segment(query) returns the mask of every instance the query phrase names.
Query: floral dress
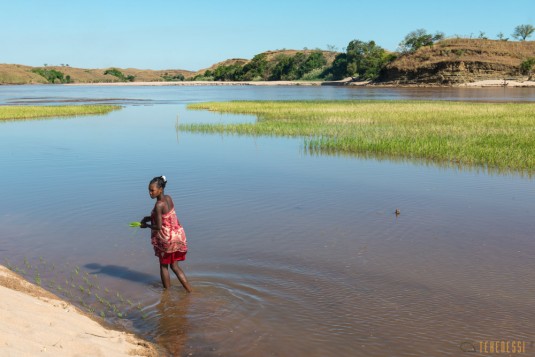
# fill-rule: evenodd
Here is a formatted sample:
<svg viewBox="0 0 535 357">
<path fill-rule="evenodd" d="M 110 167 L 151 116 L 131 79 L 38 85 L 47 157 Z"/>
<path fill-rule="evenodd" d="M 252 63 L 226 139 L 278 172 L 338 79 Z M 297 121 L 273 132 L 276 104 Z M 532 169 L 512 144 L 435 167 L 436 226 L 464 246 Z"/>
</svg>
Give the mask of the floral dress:
<svg viewBox="0 0 535 357">
<path fill-rule="evenodd" d="M 179 223 L 176 214 L 174 207 L 172 210 L 165 214 L 162 214 L 162 225 L 160 230 L 153 230 L 151 233 L 151 242 L 154 248 L 155 254 L 160 259 L 160 263 L 165 264 L 170 264 L 174 261 L 181 260 L 185 260 L 185 256 L 188 250 L 186 236 L 184 229 Z M 155 211 L 152 211 L 151 216 L 154 225 L 155 220 Z"/>
</svg>

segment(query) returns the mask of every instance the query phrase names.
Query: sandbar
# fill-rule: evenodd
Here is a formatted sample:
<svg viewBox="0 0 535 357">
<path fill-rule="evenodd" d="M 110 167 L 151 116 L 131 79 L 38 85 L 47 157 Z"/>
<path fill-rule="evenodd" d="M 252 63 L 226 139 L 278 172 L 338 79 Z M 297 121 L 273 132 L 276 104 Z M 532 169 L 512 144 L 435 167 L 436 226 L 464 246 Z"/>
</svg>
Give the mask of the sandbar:
<svg viewBox="0 0 535 357">
<path fill-rule="evenodd" d="M 154 345 L 132 334 L 122 331 L 118 331 L 105 327 L 82 312 L 72 305 L 40 287 L 30 283 L 0 264 L 0 355 L 5 356 L 154 356 L 159 356 L 158 350 Z"/>
</svg>

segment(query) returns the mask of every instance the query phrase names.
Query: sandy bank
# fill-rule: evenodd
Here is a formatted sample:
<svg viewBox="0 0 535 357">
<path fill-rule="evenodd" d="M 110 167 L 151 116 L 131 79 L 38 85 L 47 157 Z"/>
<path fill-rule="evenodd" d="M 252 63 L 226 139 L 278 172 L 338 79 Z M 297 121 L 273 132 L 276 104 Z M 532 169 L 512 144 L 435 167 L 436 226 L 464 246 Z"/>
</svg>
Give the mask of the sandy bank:
<svg viewBox="0 0 535 357">
<path fill-rule="evenodd" d="M 461 87 L 535 87 L 535 81 L 527 81 L 505 80 L 486 80 L 469 83 L 458 85 Z"/>
<path fill-rule="evenodd" d="M 61 300 L 56 296 L 37 286 L 29 283 L 0 264 L 0 355 L 5 356 L 152 356 L 158 356 L 156 349 L 150 344 L 130 334 L 105 328 L 98 323 L 77 310 L 73 305 Z"/>
</svg>

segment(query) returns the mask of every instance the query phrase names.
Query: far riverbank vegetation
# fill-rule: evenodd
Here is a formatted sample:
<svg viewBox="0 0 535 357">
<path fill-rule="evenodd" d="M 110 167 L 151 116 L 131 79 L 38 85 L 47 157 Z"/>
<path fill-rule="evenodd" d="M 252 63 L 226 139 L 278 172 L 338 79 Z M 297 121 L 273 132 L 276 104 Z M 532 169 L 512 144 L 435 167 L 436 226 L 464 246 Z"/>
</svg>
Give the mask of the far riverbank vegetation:
<svg viewBox="0 0 535 357">
<path fill-rule="evenodd" d="M 388 64 L 400 57 L 414 54 L 419 48 L 430 47 L 446 39 L 444 33 L 437 31 L 434 35 L 423 29 L 418 29 L 407 34 L 399 44 L 397 52 L 391 52 L 377 45 L 375 41 L 362 41 L 357 39 L 350 41 L 342 53 L 335 51 L 335 46 L 328 46 L 330 51 L 324 51 L 319 49 L 299 51 L 293 54 L 287 54 L 285 50 L 270 52 L 258 54 L 250 61 L 237 61 L 221 64 L 189 78 L 188 80 L 199 81 L 255 81 L 302 80 L 306 81 L 315 80 L 324 81 L 339 80 L 350 77 L 360 81 L 373 81 L 378 79 Z M 523 42 L 535 32 L 535 28 L 531 25 L 518 25 L 511 36 Z M 534 59 L 526 58 L 523 65 L 519 70 L 523 72 L 531 72 Z M 488 36 L 481 30 L 477 39 L 488 40 Z M 504 42 L 510 40 L 499 32 L 497 39 Z M 462 36 L 454 36 L 458 39 Z"/>
<path fill-rule="evenodd" d="M 54 84 L 77 83 L 143 82 L 164 81 L 168 82 L 179 81 L 336 81 L 340 80 L 363 81 L 376 83 L 405 84 L 425 83 L 449 85 L 487 79 L 516 77 L 530 80 L 535 63 L 535 53 L 528 39 L 535 31 L 535 27 L 527 24 L 517 26 L 510 37 L 520 42 L 513 41 L 500 32 L 492 39 L 483 31 L 468 36 L 454 35 L 447 38 L 441 31 L 431 33 L 424 29 L 418 29 L 407 34 L 393 51 L 386 50 L 374 41 L 355 39 L 351 41 L 341 50 L 333 45 L 326 45 L 327 49 L 305 49 L 301 50 L 281 49 L 256 54 L 251 60 L 238 58 L 228 59 L 202 70 L 194 71 L 172 69 L 164 70 L 141 70 L 132 68 L 84 69 L 72 67 L 66 63 L 59 66 L 28 67 L 28 66 L 0 64 L 0 84 L 50 83 Z M 430 79 L 430 73 L 437 75 Z"/>
<path fill-rule="evenodd" d="M 345 153 L 366 157 L 380 157 L 429 160 L 438 163 L 480 167 L 500 171 L 509 171 L 532 174 L 535 170 L 535 120 L 533 116 L 535 103 L 475 103 L 428 101 L 233 101 L 189 104 L 187 109 L 207 110 L 225 113 L 252 114 L 258 117 L 256 123 L 234 124 L 181 124 L 178 129 L 193 132 L 300 137 L 304 138 L 304 148 L 310 153 Z"/>
</svg>

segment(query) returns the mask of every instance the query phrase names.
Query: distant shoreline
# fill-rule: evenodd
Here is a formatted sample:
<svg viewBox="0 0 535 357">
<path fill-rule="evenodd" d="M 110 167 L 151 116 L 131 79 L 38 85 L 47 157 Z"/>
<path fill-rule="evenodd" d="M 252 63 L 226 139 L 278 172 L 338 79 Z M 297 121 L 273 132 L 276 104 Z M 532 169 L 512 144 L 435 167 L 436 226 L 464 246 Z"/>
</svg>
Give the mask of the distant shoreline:
<svg viewBox="0 0 535 357">
<path fill-rule="evenodd" d="M 101 83 L 80 83 L 62 84 L 65 86 L 337 86 L 380 87 L 395 87 L 448 88 L 477 88 L 500 87 L 535 87 L 535 81 L 522 81 L 497 79 L 495 80 L 486 80 L 454 85 L 426 84 L 428 83 L 417 84 L 374 83 L 367 81 L 351 81 L 347 80 L 337 81 L 188 81 L 166 82 L 123 82 Z"/>
<path fill-rule="evenodd" d="M 79 83 L 61 84 L 65 86 L 319 86 L 325 82 L 319 81 L 264 81 L 185 81 L 167 82 L 161 81 L 163 82 L 127 82 L 95 83 Z"/>
<path fill-rule="evenodd" d="M 368 81 L 354 81 L 346 79 L 338 81 L 146 81 L 124 82 L 107 82 L 83 83 L 53 84 L 60 86 L 308 86 L 332 86 L 355 87 L 397 88 L 478 88 L 501 87 L 521 88 L 524 87 L 535 87 L 535 81 L 525 81 L 502 79 L 484 80 L 459 84 L 448 85 L 429 83 L 396 83 L 390 82 L 376 83 Z M 52 85 L 48 83 L 14 84 L 5 83 L 0 83 L 0 87 L 4 85 Z"/>
</svg>

